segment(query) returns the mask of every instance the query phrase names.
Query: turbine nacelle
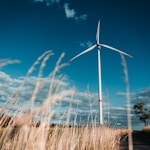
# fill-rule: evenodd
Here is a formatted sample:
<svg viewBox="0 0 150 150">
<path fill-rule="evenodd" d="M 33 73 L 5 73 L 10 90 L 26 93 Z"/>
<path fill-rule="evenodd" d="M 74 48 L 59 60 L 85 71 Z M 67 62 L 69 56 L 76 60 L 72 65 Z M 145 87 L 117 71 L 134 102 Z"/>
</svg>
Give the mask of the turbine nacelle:
<svg viewBox="0 0 150 150">
<path fill-rule="evenodd" d="M 97 42 L 97 46 L 100 50 L 101 46 L 99 43 L 98 44 Z"/>
</svg>

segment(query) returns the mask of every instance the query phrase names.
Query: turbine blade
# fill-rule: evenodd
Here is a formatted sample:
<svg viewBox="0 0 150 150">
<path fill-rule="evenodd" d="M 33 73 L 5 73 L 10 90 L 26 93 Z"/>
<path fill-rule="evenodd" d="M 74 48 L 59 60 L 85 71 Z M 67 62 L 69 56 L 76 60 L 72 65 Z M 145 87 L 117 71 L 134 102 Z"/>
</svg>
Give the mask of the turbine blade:
<svg viewBox="0 0 150 150">
<path fill-rule="evenodd" d="M 96 38 L 97 44 L 99 44 L 99 40 L 100 30 L 100 21 L 99 19 L 97 29 Z"/>
<path fill-rule="evenodd" d="M 70 62 L 82 55 L 94 49 L 97 45 L 96 44 L 87 49 L 83 51 L 69 60 L 69 62 Z"/>
<path fill-rule="evenodd" d="M 112 47 L 104 44 L 100 44 L 101 46 L 115 51 L 125 55 L 132 58 L 132 56 L 131 55 L 127 53 Z"/>
</svg>

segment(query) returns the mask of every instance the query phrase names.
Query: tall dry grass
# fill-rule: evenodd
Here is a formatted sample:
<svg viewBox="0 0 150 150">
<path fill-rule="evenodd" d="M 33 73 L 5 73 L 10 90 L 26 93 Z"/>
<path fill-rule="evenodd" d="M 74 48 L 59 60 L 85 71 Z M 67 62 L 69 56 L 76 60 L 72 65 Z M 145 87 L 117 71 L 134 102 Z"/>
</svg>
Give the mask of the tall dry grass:
<svg viewBox="0 0 150 150">
<path fill-rule="evenodd" d="M 41 87 L 44 83 L 40 79 L 42 76 L 44 68 L 49 57 L 53 55 L 52 51 L 47 51 L 39 57 L 29 69 L 27 73 L 26 77 L 22 83 L 18 88 L 15 94 L 11 99 L 7 100 L 0 111 L 1 116 L 0 119 L 0 149 L 3 150 L 86 150 L 115 150 L 119 149 L 119 142 L 122 134 L 125 134 L 123 130 L 114 129 L 102 126 L 97 126 L 92 120 L 92 126 L 86 126 L 82 125 L 78 127 L 74 126 L 69 127 L 71 107 L 73 99 L 74 93 L 74 89 L 61 89 L 60 85 L 58 80 L 61 80 L 62 76 L 58 76 L 56 75 L 59 70 L 69 64 L 61 64 L 61 61 L 64 56 L 64 54 L 59 58 L 54 69 L 48 76 L 51 80 L 49 83 L 49 89 L 46 97 L 43 102 L 40 106 L 35 108 L 36 97 Z M 39 63 L 40 65 L 39 72 L 37 78 L 39 78 L 36 83 L 33 91 L 32 95 L 28 101 L 30 108 L 28 112 L 25 111 L 25 103 L 13 113 L 14 114 L 10 117 L 10 112 L 11 107 L 16 106 L 19 101 L 18 96 L 23 87 L 26 82 L 27 78 L 34 70 Z M 60 126 L 56 125 L 55 127 L 50 126 L 51 121 L 54 114 L 54 110 L 51 106 L 57 102 L 62 100 L 66 97 L 70 97 L 70 104 L 66 120 L 66 124 L 64 126 Z M 38 120 L 34 120 L 34 119 L 38 117 Z"/>
<path fill-rule="evenodd" d="M 115 129 L 103 127 L 90 127 L 86 126 L 76 127 L 62 127 L 58 126 L 52 127 L 48 127 L 43 123 L 42 122 L 38 128 L 34 127 L 32 127 L 29 125 L 16 126 L 9 128 L 8 127 L 2 131 L 1 132 L 0 149 L 4 150 L 8 149 L 13 150 L 18 150 L 22 149 L 27 150 L 33 149 L 38 150 L 86 150 L 84 149 L 91 150 L 115 150 L 119 149 L 119 142 L 121 135 L 121 131 Z"/>
<path fill-rule="evenodd" d="M 123 67 L 123 71 L 125 76 L 124 82 L 125 80 L 126 94 L 127 108 L 127 116 L 128 130 L 131 131 L 132 131 L 132 127 L 131 116 L 131 109 L 130 94 L 130 88 L 128 75 L 128 71 L 126 61 L 123 55 L 124 54 L 120 54 L 122 62 L 121 63 Z M 128 132 L 128 144 L 129 150 L 133 150 L 133 145 L 132 132 Z"/>
</svg>

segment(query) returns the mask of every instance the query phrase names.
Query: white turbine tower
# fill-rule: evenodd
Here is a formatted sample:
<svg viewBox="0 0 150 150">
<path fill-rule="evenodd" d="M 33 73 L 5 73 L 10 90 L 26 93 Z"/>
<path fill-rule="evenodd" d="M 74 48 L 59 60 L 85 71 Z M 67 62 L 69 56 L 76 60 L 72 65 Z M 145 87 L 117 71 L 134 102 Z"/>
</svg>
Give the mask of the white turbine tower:
<svg viewBox="0 0 150 150">
<path fill-rule="evenodd" d="M 122 51 L 107 45 L 103 44 L 102 45 L 99 41 L 100 25 L 100 19 L 98 22 L 96 37 L 96 41 L 97 43 L 85 50 L 80 53 L 69 60 L 69 62 L 70 62 L 84 54 L 88 52 L 93 50 L 93 49 L 97 47 L 98 49 L 98 94 L 99 110 L 100 115 L 99 113 L 100 126 L 101 125 L 103 125 L 103 118 L 102 103 L 102 89 L 101 74 L 101 64 L 100 55 L 100 51 L 101 47 L 104 47 L 112 50 L 125 55 L 129 57 L 133 57 L 132 56 Z"/>
</svg>

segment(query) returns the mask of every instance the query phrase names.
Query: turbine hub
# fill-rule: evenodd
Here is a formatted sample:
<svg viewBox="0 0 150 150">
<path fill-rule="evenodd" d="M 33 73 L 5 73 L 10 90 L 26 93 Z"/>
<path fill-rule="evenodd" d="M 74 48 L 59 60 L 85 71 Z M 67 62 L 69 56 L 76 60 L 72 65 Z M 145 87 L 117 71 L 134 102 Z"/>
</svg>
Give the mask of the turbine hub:
<svg viewBox="0 0 150 150">
<path fill-rule="evenodd" d="M 97 46 L 100 50 L 101 47 L 99 43 L 97 43 Z"/>
</svg>

